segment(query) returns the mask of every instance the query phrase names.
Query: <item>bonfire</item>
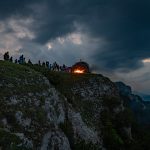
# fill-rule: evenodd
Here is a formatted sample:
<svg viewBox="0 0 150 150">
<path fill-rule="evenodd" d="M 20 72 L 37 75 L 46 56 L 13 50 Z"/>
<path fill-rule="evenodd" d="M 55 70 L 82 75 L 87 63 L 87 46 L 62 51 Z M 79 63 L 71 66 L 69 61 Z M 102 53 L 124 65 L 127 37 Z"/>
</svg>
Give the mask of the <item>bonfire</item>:
<svg viewBox="0 0 150 150">
<path fill-rule="evenodd" d="M 81 61 L 76 63 L 72 66 L 71 72 L 74 73 L 79 73 L 80 74 L 85 73 L 89 73 L 90 72 L 89 67 L 89 65 L 85 62 Z"/>
</svg>

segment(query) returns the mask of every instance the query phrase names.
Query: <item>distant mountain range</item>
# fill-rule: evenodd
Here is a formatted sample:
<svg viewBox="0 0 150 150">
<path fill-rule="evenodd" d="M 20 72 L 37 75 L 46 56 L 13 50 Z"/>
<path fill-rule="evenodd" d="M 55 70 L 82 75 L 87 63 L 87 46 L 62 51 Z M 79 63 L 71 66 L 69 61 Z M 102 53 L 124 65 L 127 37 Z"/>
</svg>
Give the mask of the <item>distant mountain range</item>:
<svg viewBox="0 0 150 150">
<path fill-rule="evenodd" d="M 144 101 L 150 101 L 150 94 L 145 94 L 135 91 L 133 93 L 140 96 Z"/>
<path fill-rule="evenodd" d="M 138 92 L 133 92 L 131 87 L 122 82 L 117 82 L 115 83 L 119 91 L 120 95 L 124 102 L 124 105 L 128 107 L 132 110 L 135 117 L 138 122 L 142 125 L 150 125 L 150 95 L 145 95 Z"/>
</svg>

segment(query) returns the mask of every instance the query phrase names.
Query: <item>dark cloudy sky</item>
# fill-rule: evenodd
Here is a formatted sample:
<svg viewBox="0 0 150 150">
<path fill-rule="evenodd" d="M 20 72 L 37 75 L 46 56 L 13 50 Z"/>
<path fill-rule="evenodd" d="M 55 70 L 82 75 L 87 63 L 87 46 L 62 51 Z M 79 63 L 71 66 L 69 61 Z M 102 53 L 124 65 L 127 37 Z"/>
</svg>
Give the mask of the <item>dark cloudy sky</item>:
<svg viewBox="0 0 150 150">
<path fill-rule="evenodd" d="M 60 63 L 64 63 L 71 65 L 80 59 L 82 59 L 90 63 L 92 67 L 98 72 L 102 73 L 109 76 L 114 80 L 122 80 L 133 86 L 134 90 L 141 91 L 145 93 L 150 93 L 150 0 L 73 0 L 0 0 L 0 58 L 6 50 L 9 50 L 11 55 L 15 58 L 23 53 L 27 58 L 31 58 L 35 63 L 39 60 L 50 60 L 50 62 L 56 61 Z"/>
</svg>

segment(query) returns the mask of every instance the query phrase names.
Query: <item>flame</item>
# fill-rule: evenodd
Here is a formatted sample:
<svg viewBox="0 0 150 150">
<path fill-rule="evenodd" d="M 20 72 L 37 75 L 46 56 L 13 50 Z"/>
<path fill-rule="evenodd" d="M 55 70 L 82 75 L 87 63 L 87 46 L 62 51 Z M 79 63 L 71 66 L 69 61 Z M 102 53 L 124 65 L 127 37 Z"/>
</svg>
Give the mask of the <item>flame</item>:
<svg viewBox="0 0 150 150">
<path fill-rule="evenodd" d="M 73 71 L 75 72 L 73 73 L 84 73 L 84 70 L 77 69 Z"/>
<path fill-rule="evenodd" d="M 142 62 L 145 63 L 150 63 L 150 58 L 146 58 L 148 59 L 143 59 Z"/>
</svg>

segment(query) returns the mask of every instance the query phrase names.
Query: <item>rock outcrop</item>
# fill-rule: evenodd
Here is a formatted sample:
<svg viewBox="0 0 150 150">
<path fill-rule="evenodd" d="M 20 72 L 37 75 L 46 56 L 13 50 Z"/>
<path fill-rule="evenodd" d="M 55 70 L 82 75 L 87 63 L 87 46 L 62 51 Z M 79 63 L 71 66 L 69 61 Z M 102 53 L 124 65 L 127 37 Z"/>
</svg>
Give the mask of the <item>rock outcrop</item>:
<svg viewBox="0 0 150 150">
<path fill-rule="evenodd" d="M 138 95 L 134 94 L 130 86 L 127 85 L 122 82 L 117 82 L 115 83 L 122 99 L 124 101 L 124 105 L 127 105 L 125 106 L 130 107 L 133 112 L 136 119 L 139 123 L 144 125 L 147 124 L 145 125 L 150 125 L 150 102 L 146 102 Z"/>
<path fill-rule="evenodd" d="M 118 146 L 123 147 L 126 141 L 131 141 L 132 137 L 130 122 L 127 124 L 123 124 L 124 120 L 118 118 L 124 115 L 125 110 L 122 99 L 120 97 L 116 85 L 107 78 L 101 75 L 91 75 L 93 74 L 78 75 L 63 73 L 49 72 L 45 69 L 46 74 L 35 71 L 29 67 L 5 62 L 0 62 L 0 149 L 28 149 L 51 150 L 90 149 L 110 149 Z M 126 131 L 127 136 L 123 137 L 120 131 Z M 111 142 L 115 145 L 109 147 Z"/>
</svg>

